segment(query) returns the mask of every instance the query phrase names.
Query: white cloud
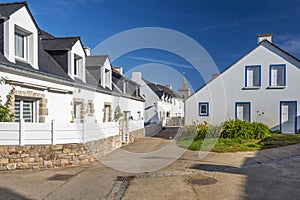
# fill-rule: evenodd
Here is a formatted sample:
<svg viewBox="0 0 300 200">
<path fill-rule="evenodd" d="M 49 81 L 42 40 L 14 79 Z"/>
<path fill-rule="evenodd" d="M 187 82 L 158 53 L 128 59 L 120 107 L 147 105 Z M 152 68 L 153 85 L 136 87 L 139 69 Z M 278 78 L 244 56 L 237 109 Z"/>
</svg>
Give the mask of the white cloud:
<svg viewBox="0 0 300 200">
<path fill-rule="evenodd" d="M 279 46 L 284 50 L 288 52 L 300 54 L 300 35 L 292 35 L 288 34 L 286 35 L 280 35 L 276 36 L 276 37 L 278 41 Z"/>
</svg>

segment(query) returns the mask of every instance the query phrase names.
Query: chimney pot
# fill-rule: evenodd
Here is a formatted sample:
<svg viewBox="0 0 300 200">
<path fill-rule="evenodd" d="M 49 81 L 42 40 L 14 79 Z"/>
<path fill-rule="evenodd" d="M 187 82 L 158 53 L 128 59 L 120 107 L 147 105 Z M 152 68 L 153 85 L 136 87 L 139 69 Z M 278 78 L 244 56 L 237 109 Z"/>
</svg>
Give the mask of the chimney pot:
<svg viewBox="0 0 300 200">
<path fill-rule="evenodd" d="M 272 34 L 259 34 L 257 37 L 257 42 L 258 44 L 265 40 L 270 41 L 268 42 L 272 43 Z"/>
</svg>

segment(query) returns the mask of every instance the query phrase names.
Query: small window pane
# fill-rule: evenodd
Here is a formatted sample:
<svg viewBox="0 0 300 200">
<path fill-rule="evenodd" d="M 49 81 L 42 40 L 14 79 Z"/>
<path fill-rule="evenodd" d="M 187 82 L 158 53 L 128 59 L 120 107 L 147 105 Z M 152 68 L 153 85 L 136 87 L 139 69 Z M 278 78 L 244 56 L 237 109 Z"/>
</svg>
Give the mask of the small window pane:
<svg viewBox="0 0 300 200">
<path fill-rule="evenodd" d="M 24 40 L 25 36 L 18 33 L 15 33 L 15 55 L 19 57 L 24 58 Z"/>
<path fill-rule="evenodd" d="M 199 116 L 208 116 L 209 115 L 208 110 L 208 103 L 199 103 Z"/>
</svg>

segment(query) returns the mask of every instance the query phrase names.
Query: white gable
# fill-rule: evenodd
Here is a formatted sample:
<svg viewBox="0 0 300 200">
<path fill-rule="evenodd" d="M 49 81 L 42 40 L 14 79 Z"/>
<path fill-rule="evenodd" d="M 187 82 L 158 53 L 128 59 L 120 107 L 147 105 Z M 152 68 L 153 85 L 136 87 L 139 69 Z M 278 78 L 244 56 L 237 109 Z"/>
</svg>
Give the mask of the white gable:
<svg viewBox="0 0 300 200">
<path fill-rule="evenodd" d="M 196 93 L 186 100 L 186 114 L 187 112 L 186 123 L 189 124 L 197 120 L 200 122 L 206 121 L 215 124 L 221 123 L 225 120 L 236 118 L 236 103 L 241 102 L 249 102 L 251 106 L 251 121 L 255 121 L 257 117 L 257 111 L 264 112 L 263 123 L 266 123 L 271 128 L 279 124 L 279 107 L 280 101 L 296 100 L 300 102 L 299 88 L 300 72 L 299 67 L 299 62 L 295 59 L 288 55 L 269 43 L 263 43 L 260 45 L 238 61 L 216 78 L 198 91 Z M 285 86 L 273 88 L 270 84 L 271 74 L 271 65 L 280 65 L 285 66 Z M 246 86 L 246 66 L 260 66 L 260 86 L 247 88 Z M 199 116 L 199 102 L 209 102 L 209 116 Z"/>
<path fill-rule="evenodd" d="M 15 33 L 16 31 L 20 31 L 26 34 L 26 42 L 27 46 L 26 51 L 26 58 L 21 61 L 27 62 L 33 66 L 34 68 L 38 69 L 38 29 L 35 24 L 27 10 L 25 6 L 23 6 L 23 7 L 11 15 L 9 19 L 8 20 L 4 22 L 4 54 L 7 59 L 12 62 L 16 62 L 15 49 Z"/>
</svg>

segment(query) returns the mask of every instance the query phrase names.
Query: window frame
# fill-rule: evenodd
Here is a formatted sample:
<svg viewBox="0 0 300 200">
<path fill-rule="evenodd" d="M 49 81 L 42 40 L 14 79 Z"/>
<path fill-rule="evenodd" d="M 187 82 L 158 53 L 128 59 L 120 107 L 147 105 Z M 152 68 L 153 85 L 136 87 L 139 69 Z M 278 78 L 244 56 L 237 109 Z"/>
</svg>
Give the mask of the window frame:
<svg viewBox="0 0 300 200">
<path fill-rule="evenodd" d="M 245 85 L 244 83 L 245 88 L 260 88 L 261 86 L 261 65 L 248 65 L 250 66 L 245 66 Z M 258 85 L 254 85 L 254 83 L 252 86 L 248 86 L 248 72 L 250 68 L 258 68 Z M 254 78 L 253 76 L 253 81 L 251 82 L 254 82 Z"/>
<path fill-rule="evenodd" d="M 237 109 L 238 105 L 241 105 L 239 104 L 244 105 L 248 105 L 249 109 L 248 116 L 248 122 L 251 122 L 251 102 L 235 102 L 235 119 L 239 119 L 237 117 L 237 112 L 238 114 Z M 245 120 L 243 119 L 243 121 L 247 121 Z"/>
<path fill-rule="evenodd" d="M 39 105 L 38 103 L 39 99 L 31 98 L 16 97 L 14 103 L 14 113 L 16 113 L 16 101 L 19 101 L 19 111 L 18 109 L 19 114 L 19 118 L 17 120 L 16 117 L 18 115 L 15 115 L 15 119 L 14 120 L 15 122 L 19 122 L 22 118 L 25 122 L 30 123 L 37 123 L 39 114 L 38 116 Z M 30 102 L 32 105 L 31 111 L 32 115 L 30 121 L 26 121 L 26 119 L 24 119 L 24 102 Z"/>
<path fill-rule="evenodd" d="M 74 53 L 73 70 L 74 76 L 79 77 L 80 77 L 80 76 L 81 72 L 80 74 L 81 69 L 83 66 L 82 57 Z"/>
<path fill-rule="evenodd" d="M 272 64 L 271 66 L 270 64 L 269 71 L 269 88 L 282 88 L 286 87 L 286 64 Z M 283 85 L 278 85 L 278 79 L 277 80 L 277 85 L 272 85 L 272 71 L 273 67 L 282 67 L 283 69 Z M 278 78 L 278 74 L 277 73 L 277 78 Z"/>
<path fill-rule="evenodd" d="M 198 115 L 201 116 L 209 116 L 209 102 L 199 102 L 198 105 Z M 206 106 L 206 112 L 204 113 L 201 112 L 201 107 L 202 105 Z"/>
</svg>

